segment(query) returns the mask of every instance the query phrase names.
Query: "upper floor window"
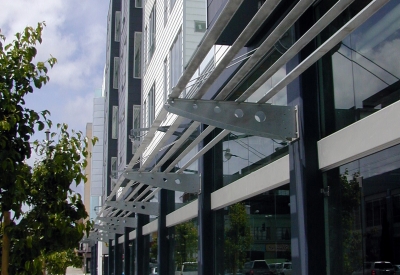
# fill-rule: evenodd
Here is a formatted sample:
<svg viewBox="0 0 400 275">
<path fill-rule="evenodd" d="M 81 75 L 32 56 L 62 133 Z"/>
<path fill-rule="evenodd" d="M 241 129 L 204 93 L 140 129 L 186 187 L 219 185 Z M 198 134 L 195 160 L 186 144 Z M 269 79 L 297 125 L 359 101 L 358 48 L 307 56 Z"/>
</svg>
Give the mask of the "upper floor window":
<svg viewBox="0 0 400 275">
<path fill-rule="evenodd" d="M 152 124 L 155 118 L 155 84 L 153 84 L 148 94 L 147 101 L 147 127 L 150 127 Z"/>
<path fill-rule="evenodd" d="M 148 38 L 147 39 L 148 35 L 148 29 L 146 24 L 144 31 L 144 36 L 143 41 L 144 41 L 143 45 L 144 49 L 143 48 L 144 55 L 143 53 L 144 59 L 143 74 L 145 73 L 147 62 L 148 64 L 147 48 L 148 48 L 147 44 Z"/>
<path fill-rule="evenodd" d="M 119 74 L 119 57 L 114 57 L 114 61 L 113 76 L 113 87 L 114 89 L 118 89 L 118 85 L 119 81 L 118 82 Z"/>
<path fill-rule="evenodd" d="M 139 105 L 133 105 L 133 123 L 132 128 L 134 131 L 134 135 L 140 138 L 141 132 L 137 130 L 140 128 L 140 114 L 141 106 Z M 135 153 L 140 143 L 139 144 L 136 142 L 134 141 L 138 141 L 139 138 L 135 138 L 133 141 L 132 148 L 132 154 L 136 154 Z"/>
<path fill-rule="evenodd" d="M 117 179 L 117 170 L 118 172 L 117 165 L 117 157 L 111 157 L 111 178 L 116 179 Z M 114 186 L 113 184 L 112 188 L 112 190 Z"/>
<path fill-rule="evenodd" d="M 134 73 L 133 77 L 136 78 L 141 78 L 141 53 L 142 33 L 140 32 L 135 32 L 134 37 Z"/>
<path fill-rule="evenodd" d="M 116 11 L 115 14 L 115 37 L 114 37 L 116 42 L 120 42 L 121 32 L 121 11 Z"/>
<path fill-rule="evenodd" d="M 183 54 L 182 53 L 182 34 L 180 31 L 174 42 L 170 52 L 170 92 L 175 87 L 182 73 Z"/>
<path fill-rule="evenodd" d="M 112 139 L 117 139 L 118 137 L 118 106 L 113 106 L 112 109 Z"/>
<path fill-rule="evenodd" d="M 148 40 L 148 52 L 149 60 L 150 60 L 154 52 L 155 48 L 155 44 L 156 28 L 156 8 L 154 4 L 149 17 Z"/>
<path fill-rule="evenodd" d="M 138 8 L 142 8 L 142 0 L 135 0 L 135 7 Z"/>
<path fill-rule="evenodd" d="M 168 80 L 168 60 L 169 59 L 165 58 L 164 63 L 164 73 L 163 71 L 164 77 L 164 101 L 165 103 L 168 98 L 169 93 Z"/>
</svg>

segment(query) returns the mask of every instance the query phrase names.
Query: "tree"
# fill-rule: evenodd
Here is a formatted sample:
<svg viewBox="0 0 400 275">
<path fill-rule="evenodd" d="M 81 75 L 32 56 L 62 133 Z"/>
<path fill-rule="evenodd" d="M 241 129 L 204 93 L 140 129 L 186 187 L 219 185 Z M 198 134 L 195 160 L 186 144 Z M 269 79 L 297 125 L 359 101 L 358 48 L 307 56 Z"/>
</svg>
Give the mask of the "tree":
<svg viewBox="0 0 400 275">
<path fill-rule="evenodd" d="M 76 267 L 78 268 L 82 266 L 82 258 L 76 254 L 74 250 L 72 249 L 68 249 L 68 250 L 60 252 L 56 252 L 51 254 L 46 257 L 45 256 L 46 268 L 47 274 L 51 275 L 62 274 L 66 274 L 66 271 L 67 267 L 71 266 Z"/>
<path fill-rule="evenodd" d="M 49 81 L 47 65 L 51 67 L 57 62 L 53 56 L 45 62 L 32 63 L 37 51 L 35 45 L 42 42 L 41 35 L 45 23 L 38 23 L 37 28 L 26 27 L 24 31 L 15 35 L 16 39 L 11 43 L 4 46 L 5 37 L 0 34 L 0 200 L 0 207 L 4 227 L 2 249 L 2 275 L 8 275 L 8 258 L 9 243 L 8 232 L 10 221 L 10 210 L 15 214 L 15 218 L 19 218 L 25 197 L 25 192 L 23 188 L 26 183 L 25 178 L 29 172 L 24 161 L 31 157 L 31 147 L 29 140 L 35 132 L 35 125 L 39 131 L 43 130 L 47 121 L 46 116 L 50 113 L 47 111 L 37 112 L 28 108 L 24 107 L 25 103 L 24 97 L 28 94 L 33 92 L 34 88 L 40 88 Z"/>
<path fill-rule="evenodd" d="M 195 262 L 197 254 L 198 248 L 198 232 L 197 228 L 193 222 L 189 221 L 175 226 L 175 242 L 176 247 L 175 252 L 175 257 L 177 266 L 181 266 L 185 262 Z"/>
<path fill-rule="evenodd" d="M 225 259 L 224 263 L 227 271 L 232 273 L 236 275 L 239 267 L 243 266 L 246 256 L 246 252 L 249 249 L 252 242 L 252 238 L 250 232 L 250 228 L 247 217 L 245 205 L 242 203 L 237 203 L 229 207 L 229 212 L 228 217 L 227 226 L 225 230 L 225 240 L 224 253 Z"/>
<path fill-rule="evenodd" d="M 25 202 L 30 209 L 23 216 L 19 223 L 12 226 L 10 232 L 12 247 L 10 261 L 10 271 L 14 274 L 40 274 L 47 257 L 55 253 L 68 251 L 77 247 L 84 234 L 88 234 L 93 225 L 89 222 L 85 224 L 81 221 L 88 216 L 80 195 L 71 189 L 71 183 L 79 184 L 87 179 L 83 172 L 86 164 L 87 149 L 89 140 L 79 132 L 72 131 L 70 135 L 67 124 L 57 124 L 58 133 L 52 133 L 51 138 L 58 137 L 58 141 L 54 144 L 48 141 L 43 144 L 35 142 L 35 149 L 39 155 L 43 155 L 43 159 L 36 161 L 34 166 L 31 180 L 26 182 L 25 191 L 27 195 Z M 97 138 L 93 138 L 92 143 L 96 142 Z"/>
</svg>

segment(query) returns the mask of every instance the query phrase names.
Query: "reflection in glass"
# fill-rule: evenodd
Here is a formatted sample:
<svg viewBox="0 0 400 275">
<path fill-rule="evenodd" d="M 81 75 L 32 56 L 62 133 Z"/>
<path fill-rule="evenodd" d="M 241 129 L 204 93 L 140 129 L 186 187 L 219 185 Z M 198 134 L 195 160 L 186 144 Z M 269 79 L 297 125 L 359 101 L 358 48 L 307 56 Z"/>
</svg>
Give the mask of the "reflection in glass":
<svg viewBox="0 0 400 275">
<path fill-rule="evenodd" d="M 359 173 L 355 173 L 350 177 L 346 169 L 345 172 L 340 175 L 340 185 L 342 197 L 341 206 L 342 204 L 341 213 L 342 234 L 344 259 L 343 266 L 344 274 L 350 274 L 358 266 L 362 263 L 361 259 L 362 241 L 359 223 L 359 220 L 356 218 L 360 211 L 360 195 L 361 193 L 357 179 Z"/>
<path fill-rule="evenodd" d="M 394 265 L 400 263 L 400 222 L 399 218 L 400 174 L 400 144 L 377 153 L 329 171 L 325 173 L 327 183 L 330 187 L 330 194 L 327 198 L 327 219 L 328 253 L 330 274 L 350 274 L 355 275 L 369 272 L 371 264 L 377 261 L 387 261 Z"/>
<path fill-rule="evenodd" d="M 197 199 L 198 195 L 197 193 L 188 193 L 177 191 L 175 193 L 175 209 L 177 209 Z M 198 147 L 195 147 L 187 154 L 176 164 L 174 169 L 173 172 L 179 171 L 182 167 L 186 165 L 188 161 L 189 161 L 196 155 L 198 151 Z M 196 160 L 187 167 L 184 169 L 183 173 L 192 174 L 198 174 L 198 160 Z"/>
<path fill-rule="evenodd" d="M 197 226 L 194 222 L 191 221 L 184 223 L 175 226 L 175 257 L 177 265 L 180 266 L 186 262 L 197 262 L 198 240 L 198 235 Z"/>
<path fill-rule="evenodd" d="M 226 270 L 234 275 L 236 275 L 239 268 L 242 267 L 246 260 L 246 251 L 248 251 L 252 242 L 252 237 L 250 233 L 250 227 L 247 216 L 246 211 L 246 206 L 242 203 L 238 203 L 229 207 L 229 212 L 227 218 L 225 230 L 225 234 L 224 259 Z"/>
<path fill-rule="evenodd" d="M 398 65 L 400 61 L 399 47 L 400 43 L 400 2 L 392 0 L 361 26 L 348 36 L 332 50 L 330 55 L 322 59 L 321 82 L 323 86 L 321 90 L 324 94 L 322 98 L 326 117 L 326 127 L 330 127 L 328 120 L 335 119 L 334 129 L 329 129 L 325 135 L 340 129 L 377 111 L 400 99 L 400 69 Z M 336 30 L 338 26 L 332 26 L 331 30 Z M 333 113 L 330 108 L 334 108 Z"/>
<path fill-rule="evenodd" d="M 277 274 L 281 273 L 279 267 L 283 267 L 283 263 L 291 264 L 291 233 L 290 208 L 289 185 L 285 185 L 228 207 L 218 211 L 217 216 L 222 218 L 217 220 L 221 223 L 216 226 L 223 229 L 223 235 L 218 237 L 219 243 L 217 243 L 217 255 L 224 255 L 216 261 L 216 268 L 219 273 L 223 272 L 230 275 L 242 273 L 245 263 L 256 260 L 264 260 L 270 265 L 276 267 Z"/>
<path fill-rule="evenodd" d="M 198 266 L 197 262 L 198 252 L 198 235 L 197 222 L 194 220 L 193 220 L 177 225 L 174 228 L 175 233 L 174 234 L 174 259 L 175 271 L 188 272 L 192 272 L 189 274 L 197 274 L 197 270 Z"/>
<path fill-rule="evenodd" d="M 231 132 L 223 141 L 222 147 L 223 163 L 223 184 L 224 186 L 262 167 L 287 154 L 287 147 L 288 143 L 285 141 L 280 141 L 256 136 L 252 136 L 235 132 Z"/>
<path fill-rule="evenodd" d="M 158 236 L 158 232 L 155 232 L 150 235 L 150 241 L 149 245 L 150 249 L 149 248 L 150 256 L 150 268 L 155 267 L 157 263 L 158 257 Z"/>
</svg>

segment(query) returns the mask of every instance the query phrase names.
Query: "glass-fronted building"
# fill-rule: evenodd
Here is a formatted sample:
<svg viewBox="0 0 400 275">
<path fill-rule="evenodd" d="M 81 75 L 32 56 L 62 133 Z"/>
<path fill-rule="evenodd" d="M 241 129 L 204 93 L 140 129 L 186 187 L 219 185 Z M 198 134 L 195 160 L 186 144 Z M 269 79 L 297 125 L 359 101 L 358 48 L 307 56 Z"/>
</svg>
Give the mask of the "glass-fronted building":
<svg viewBox="0 0 400 275">
<path fill-rule="evenodd" d="M 264 1 L 222 0 L 193 1 L 150 0 L 143 3 L 143 31 L 141 133 L 137 148 L 128 166 L 118 179 L 117 188 L 124 195 L 106 198 L 99 218 L 121 231 L 104 230 L 102 241 L 109 243 L 110 266 L 121 266 L 127 255 L 131 258 L 129 268 L 125 267 L 124 274 L 246 274 L 262 260 L 274 274 L 335 274 L 348 275 L 369 274 L 380 265 L 391 272 L 400 264 L 400 143 L 400 65 L 400 2 L 396 0 L 331 0 L 317 1 L 268 0 Z M 131 218 L 137 221 L 129 226 L 119 225 L 114 220 L 127 220 Z"/>
</svg>

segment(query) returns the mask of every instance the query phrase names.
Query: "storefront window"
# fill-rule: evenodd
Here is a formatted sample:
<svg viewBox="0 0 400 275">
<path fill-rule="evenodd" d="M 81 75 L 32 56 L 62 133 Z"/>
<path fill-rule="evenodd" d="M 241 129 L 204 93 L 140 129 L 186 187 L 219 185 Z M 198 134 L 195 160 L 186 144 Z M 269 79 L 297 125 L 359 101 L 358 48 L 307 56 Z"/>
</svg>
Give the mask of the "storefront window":
<svg viewBox="0 0 400 275">
<path fill-rule="evenodd" d="M 325 173 L 325 179 L 330 191 L 327 201 L 326 216 L 326 234 L 328 241 L 327 257 L 330 274 L 372 274 L 373 264 L 379 261 L 386 261 L 388 266 L 400 263 L 400 224 L 399 218 L 400 174 L 400 145 L 398 145 L 332 170 Z"/>
<path fill-rule="evenodd" d="M 149 273 L 147 274 L 153 275 L 157 274 L 157 270 L 158 252 L 158 247 L 157 240 L 158 232 L 154 232 L 150 234 L 149 253 Z"/>
<path fill-rule="evenodd" d="M 136 246 L 135 240 L 130 240 L 129 244 L 130 254 L 130 261 L 129 270 L 129 274 L 134 275 L 135 275 L 135 267 L 136 263 L 135 250 L 135 244 Z"/>
<path fill-rule="evenodd" d="M 264 261 L 275 274 L 283 274 L 285 265 L 287 272 L 291 271 L 291 233 L 290 210 L 289 185 L 285 185 L 278 188 L 238 203 L 232 205 L 216 212 L 217 217 L 222 217 L 218 221 L 223 224 L 223 236 L 218 237 L 217 249 L 221 249 L 221 254 L 224 258 L 218 258 L 216 265 L 219 273 L 223 270 L 224 274 L 239 274 L 248 272 L 249 266 L 260 264 L 260 261 Z M 221 223 L 216 226 L 221 228 Z"/>
<path fill-rule="evenodd" d="M 195 219 L 176 225 L 173 229 L 174 233 L 173 244 L 173 262 L 175 274 L 197 274 L 198 266 L 198 230 L 197 219 Z"/>
</svg>

